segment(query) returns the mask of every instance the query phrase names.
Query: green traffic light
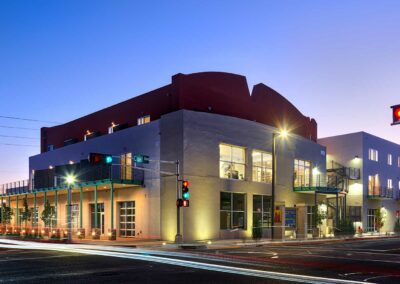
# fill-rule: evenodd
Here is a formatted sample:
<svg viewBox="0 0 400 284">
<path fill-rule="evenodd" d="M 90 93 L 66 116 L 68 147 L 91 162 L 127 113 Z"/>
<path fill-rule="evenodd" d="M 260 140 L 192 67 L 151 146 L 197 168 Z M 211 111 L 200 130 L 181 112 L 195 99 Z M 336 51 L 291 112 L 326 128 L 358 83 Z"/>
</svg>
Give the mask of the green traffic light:
<svg viewBox="0 0 400 284">
<path fill-rule="evenodd" d="M 106 156 L 105 158 L 105 162 L 106 164 L 110 164 L 114 161 L 113 160 L 112 156 Z"/>
<path fill-rule="evenodd" d="M 187 199 L 185 200 L 189 199 L 190 195 L 189 196 L 189 192 L 184 192 L 182 195 L 183 199 Z"/>
</svg>

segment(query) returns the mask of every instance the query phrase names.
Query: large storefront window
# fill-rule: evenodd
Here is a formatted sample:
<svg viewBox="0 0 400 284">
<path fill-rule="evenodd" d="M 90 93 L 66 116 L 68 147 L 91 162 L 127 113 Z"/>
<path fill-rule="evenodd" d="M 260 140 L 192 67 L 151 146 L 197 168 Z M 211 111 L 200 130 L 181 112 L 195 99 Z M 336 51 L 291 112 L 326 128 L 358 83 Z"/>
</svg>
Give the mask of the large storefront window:
<svg viewBox="0 0 400 284">
<path fill-rule="evenodd" d="M 32 213 L 32 217 L 31 222 L 32 220 L 32 226 L 34 227 L 38 225 L 39 217 L 38 211 L 38 207 L 32 208 L 34 207 L 30 208 L 30 209 Z"/>
<path fill-rule="evenodd" d="M 253 174 L 253 181 L 271 183 L 272 181 L 272 154 L 266 152 L 258 151 L 254 151 L 252 152 Z"/>
<path fill-rule="evenodd" d="M 132 201 L 128 202 L 120 202 L 119 204 L 120 216 L 119 229 L 119 233 L 120 237 L 134 237 L 135 235 L 135 201 Z"/>
<path fill-rule="evenodd" d="M 105 223 L 104 216 L 104 203 L 98 203 L 97 206 L 97 228 L 100 229 L 101 229 L 101 234 L 104 234 L 104 221 Z M 91 229 L 96 228 L 95 223 L 95 206 L 94 204 L 90 204 L 91 220 Z"/>
<path fill-rule="evenodd" d="M 79 214 L 79 205 L 77 204 L 71 204 L 71 225 L 73 229 L 74 229 L 78 228 Z M 66 224 L 68 227 L 68 205 L 66 205 Z"/>
<path fill-rule="evenodd" d="M 367 232 L 373 232 L 377 231 L 376 224 L 376 219 L 377 209 L 368 209 L 367 220 Z"/>
<path fill-rule="evenodd" d="M 307 232 L 308 234 L 312 234 L 313 232 L 313 228 L 315 228 L 314 214 L 315 206 L 307 206 Z"/>
<path fill-rule="evenodd" d="M 121 179 L 130 180 L 132 180 L 132 155 L 131 153 L 127 153 L 122 155 L 121 156 Z"/>
<path fill-rule="evenodd" d="M 245 229 L 245 194 L 237 193 L 221 192 L 220 197 L 220 229 Z"/>
<path fill-rule="evenodd" d="M 348 206 L 348 218 L 349 218 L 351 222 L 361 222 L 361 206 Z"/>
<path fill-rule="evenodd" d="M 312 162 L 303 160 L 295 159 L 294 162 L 294 186 L 297 187 L 305 187 L 310 186 L 311 180 L 311 163 Z"/>
<path fill-rule="evenodd" d="M 272 208 L 271 207 L 272 202 L 271 196 L 261 195 L 253 195 L 253 227 L 271 227 L 272 212 Z"/>
<path fill-rule="evenodd" d="M 245 177 L 245 149 L 241 147 L 233 146 L 231 145 L 221 144 L 219 145 L 220 155 L 220 178 L 238 179 L 243 180 Z"/>
</svg>

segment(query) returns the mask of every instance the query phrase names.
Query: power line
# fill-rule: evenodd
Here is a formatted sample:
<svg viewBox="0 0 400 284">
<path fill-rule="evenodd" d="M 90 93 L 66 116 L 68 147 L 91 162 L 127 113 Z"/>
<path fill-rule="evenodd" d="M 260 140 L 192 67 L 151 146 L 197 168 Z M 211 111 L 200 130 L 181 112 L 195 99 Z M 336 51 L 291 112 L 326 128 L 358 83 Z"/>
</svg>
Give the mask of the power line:
<svg viewBox="0 0 400 284">
<path fill-rule="evenodd" d="M 11 138 L 26 139 L 38 140 L 39 138 L 30 137 L 20 136 L 14 136 L 4 135 L 0 135 L 0 137 Z"/>
<path fill-rule="evenodd" d="M 21 144 L 5 143 L 0 143 L 0 145 L 9 146 L 13 146 L 28 147 L 39 147 L 39 145 L 33 145 L 25 144 Z"/>
<path fill-rule="evenodd" d="M 49 123 L 54 124 L 61 124 L 61 122 L 52 121 L 48 121 L 35 119 L 25 118 L 9 116 L 4 116 L 0 115 L 0 118 L 9 119 L 17 120 L 21 120 L 35 122 Z"/>
<path fill-rule="evenodd" d="M 41 129 L 38 128 L 32 128 L 20 127 L 12 126 L 0 125 L 0 128 L 4 128 L 15 129 L 30 130 L 34 130 L 36 131 Z"/>
</svg>

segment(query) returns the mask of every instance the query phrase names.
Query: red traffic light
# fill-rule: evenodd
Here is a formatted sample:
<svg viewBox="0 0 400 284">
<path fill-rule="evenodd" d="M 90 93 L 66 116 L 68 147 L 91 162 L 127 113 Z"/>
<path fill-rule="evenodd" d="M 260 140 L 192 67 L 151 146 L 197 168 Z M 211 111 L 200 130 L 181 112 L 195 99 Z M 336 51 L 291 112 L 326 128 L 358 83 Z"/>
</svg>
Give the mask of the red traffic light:
<svg viewBox="0 0 400 284">
<path fill-rule="evenodd" d="M 107 154 L 95 153 L 89 153 L 88 159 L 89 163 L 93 165 L 100 164 L 112 164 L 113 160 L 112 155 Z"/>
<path fill-rule="evenodd" d="M 188 188 L 189 186 L 189 182 L 185 180 L 182 182 L 182 187 L 184 188 Z"/>
<path fill-rule="evenodd" d="M 396 106 L 392 106 L 393 121 L 392 125 L 400 124 L 400 105 L 394 105 Z"/>
</svg>

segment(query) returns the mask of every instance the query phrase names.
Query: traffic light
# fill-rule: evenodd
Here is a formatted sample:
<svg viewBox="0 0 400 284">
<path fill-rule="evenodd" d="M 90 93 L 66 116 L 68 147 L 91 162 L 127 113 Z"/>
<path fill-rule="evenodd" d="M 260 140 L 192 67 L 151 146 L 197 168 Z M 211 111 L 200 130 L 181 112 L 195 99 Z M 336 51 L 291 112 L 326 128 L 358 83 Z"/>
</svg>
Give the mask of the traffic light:
<svg viewBox="0 0 400 284">
<path fill-rule="evenodd" d="M 393 121 L 392 125 L 400 124 L 400 105 L 396 105 L 391 107 L 393 112 Z"/>
<path fill-rule="evenodd" d="M 113 159 L 112 155 L 108 154 L 94 153 L 90 153 L 88 159 L 90 164 L 94 165 L 99 164 L 112 164 L 113 160 Z"/>
<path fill-rule="evenodd" d="M 189 200 L 190 196 L 189 191 L 189 182 L 187 180 L 183 180 L 182 183 L 182 193 L 183 207 L 189 207 Z"/>
<path fill-rule="evenodd" d="M 134 162 L 137 163 L 141 163 L 148 164 L 149 162 L 149 156 L 144 155 L 140 154 L 134 154 Z"/>
</svg>

